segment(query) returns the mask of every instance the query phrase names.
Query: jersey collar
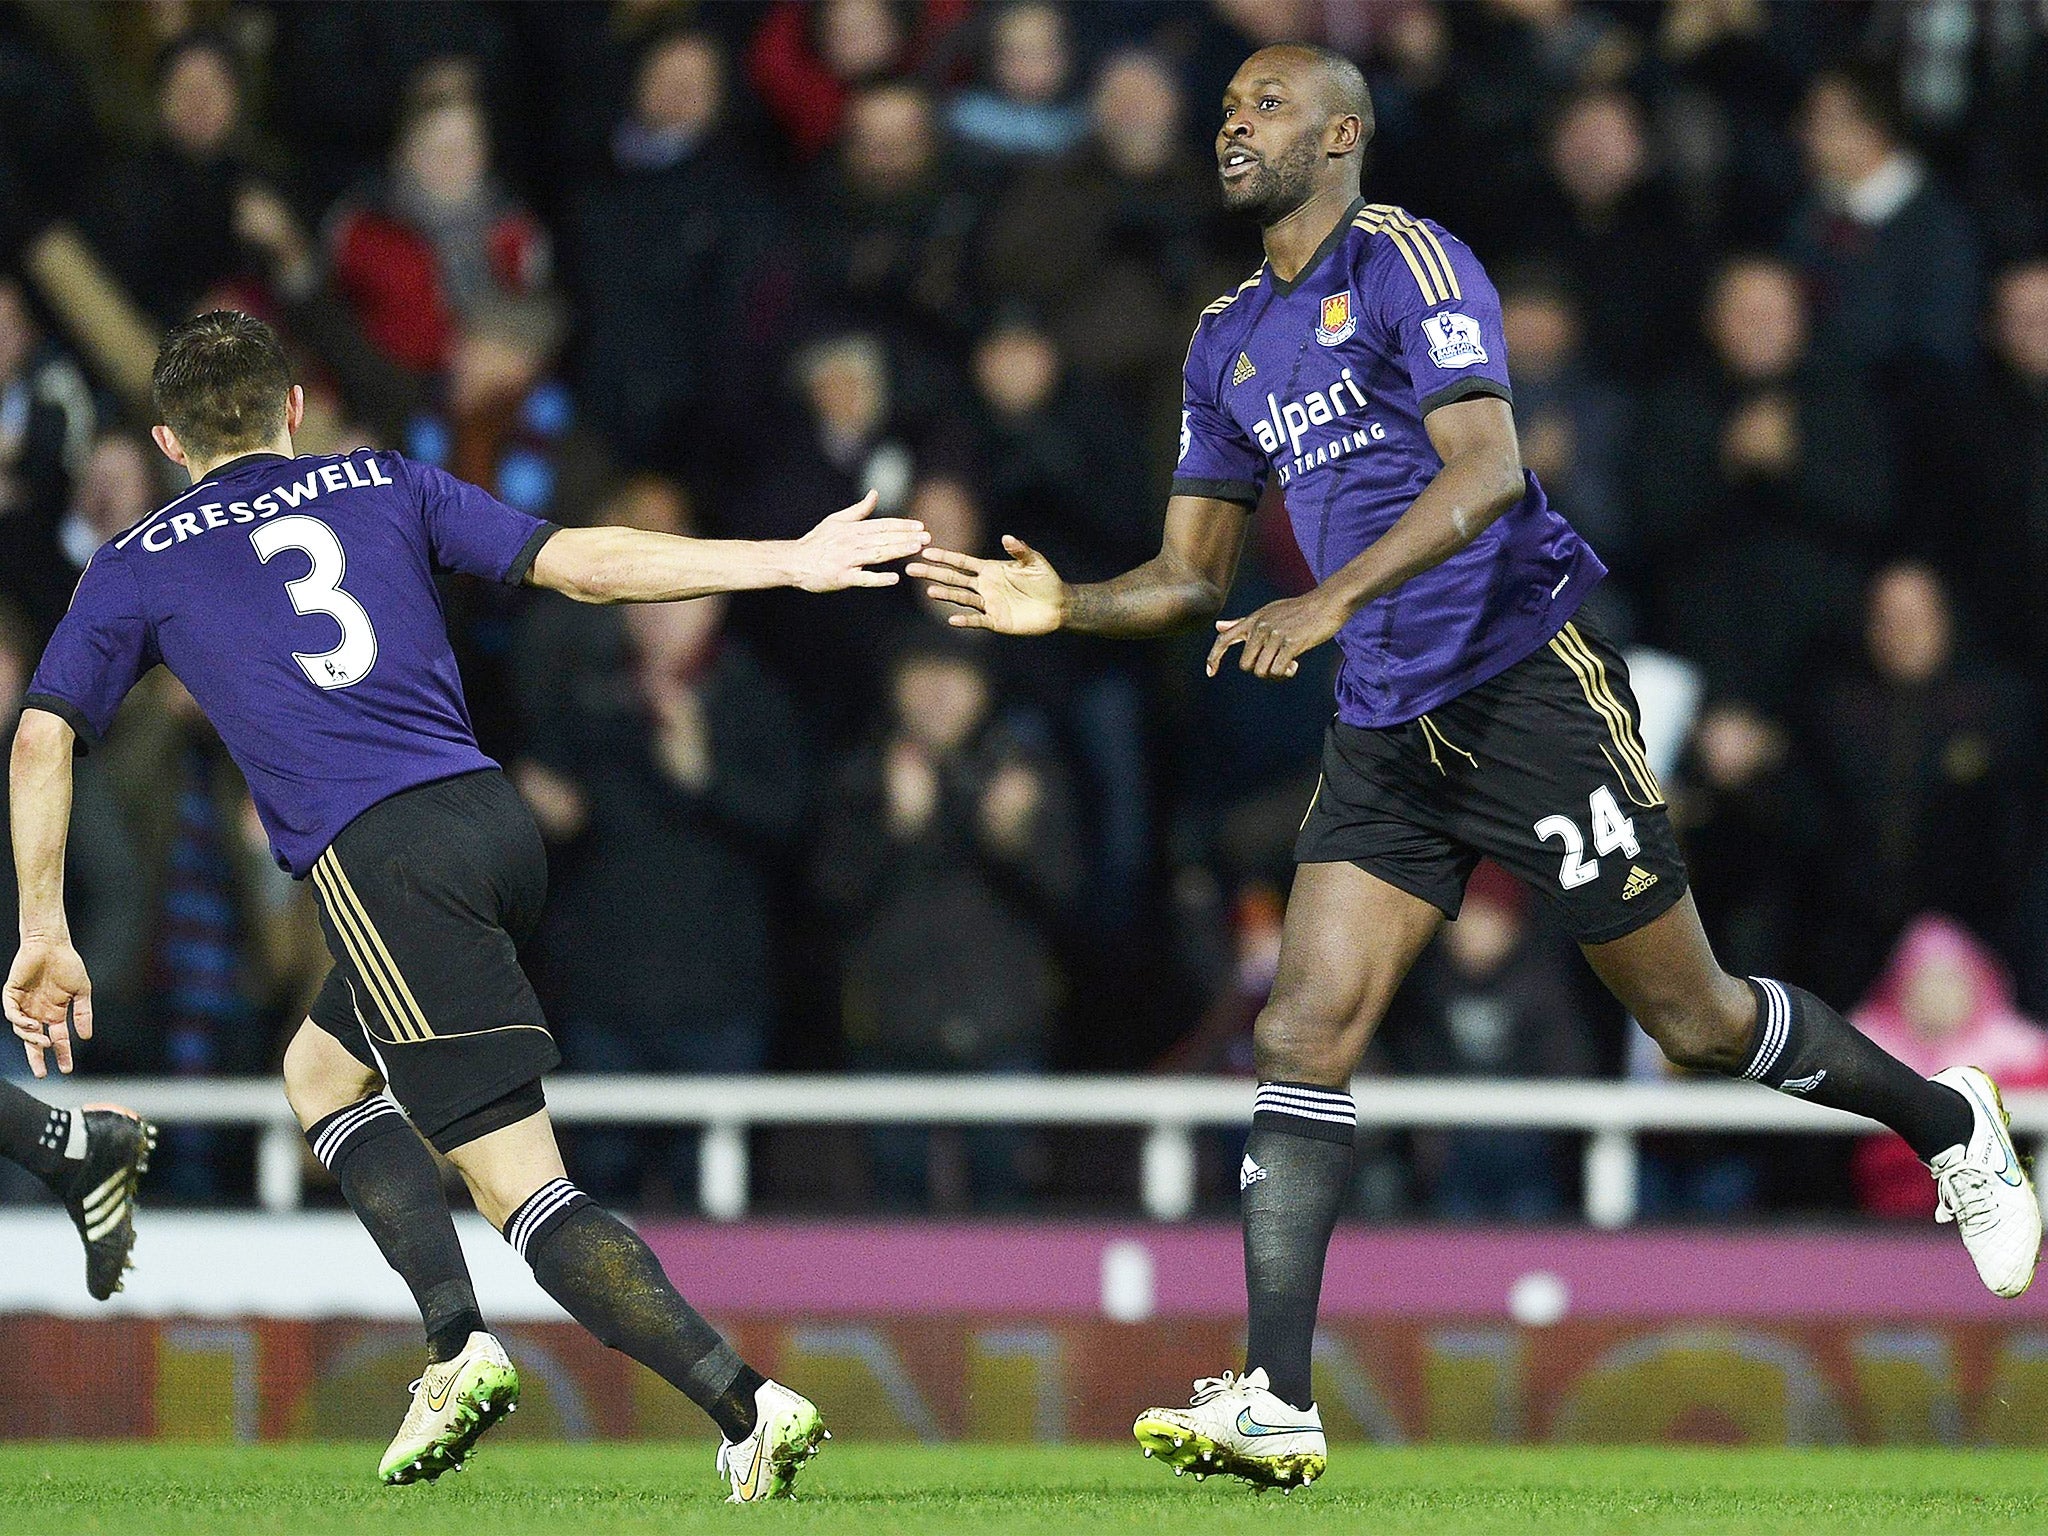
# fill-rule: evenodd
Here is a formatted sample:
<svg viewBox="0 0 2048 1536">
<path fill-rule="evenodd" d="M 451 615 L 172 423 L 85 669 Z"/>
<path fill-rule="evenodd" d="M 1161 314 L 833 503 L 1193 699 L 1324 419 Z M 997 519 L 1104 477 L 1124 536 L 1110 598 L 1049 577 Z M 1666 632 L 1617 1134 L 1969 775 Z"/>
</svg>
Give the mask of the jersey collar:
<svg viewBox="0 0 2048 1536">
<path fill-rule="evenodd" d="M 262 460 L 290 461 L 291 457 L 266 450 L 260 450 L 242 455 L 222 463 L 194 482 L 195 485 L 222 479 Z"/>
<path fill-rule="evenodd" d="M 1318 247 L 1293 281 L 1281 281 L 1268 262 L 1267 273 L 1274 291 L 1282 297 L 1290 296 L 1322 265 L 1350 231 L 1353 219 L 1366 204 L 1362 194 L 1347 207 L 1330 233 Z"/>
</svg>

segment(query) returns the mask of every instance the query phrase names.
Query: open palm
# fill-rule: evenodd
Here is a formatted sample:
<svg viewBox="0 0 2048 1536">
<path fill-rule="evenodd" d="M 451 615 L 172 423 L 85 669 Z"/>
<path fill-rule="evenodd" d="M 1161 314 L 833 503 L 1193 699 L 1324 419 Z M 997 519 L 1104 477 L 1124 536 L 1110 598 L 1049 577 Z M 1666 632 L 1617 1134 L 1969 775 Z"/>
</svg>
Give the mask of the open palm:
<svg viewBox="0 0 2048 1536">
<path fill-rule="evenodd" d="M 1004 536 L 1002 542 L 1011 559 L 990 559 L 934 548 L 926 548 L 921 559 L 905 568 L 913 579 L 927 580 L 930 597 L 959 608 L 947 621 L 954 626 L 981 628 L 1012 635 L 1046 634 L 1060 627 L 1066 608 L 1066 585 L 1045 557 L 1014 537 Z"/>
</svg>

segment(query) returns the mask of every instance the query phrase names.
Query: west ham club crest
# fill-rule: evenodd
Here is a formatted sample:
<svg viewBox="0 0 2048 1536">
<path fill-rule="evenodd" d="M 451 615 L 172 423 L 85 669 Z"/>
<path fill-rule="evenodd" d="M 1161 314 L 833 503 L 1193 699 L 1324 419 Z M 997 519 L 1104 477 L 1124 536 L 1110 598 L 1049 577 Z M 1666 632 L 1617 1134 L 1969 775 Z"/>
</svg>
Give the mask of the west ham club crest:
<svg viewBox="0 0 2048 1536">
<path fill-rule="evenodd" d="M 1320 307 L 1320 321 L 1315 333 L 1316 340 L 1325 347 L 1337 346 L 1355 333 L 1356 323 L 1351 292 L 1347 290 L 1323 298 Z"/>
</svg>

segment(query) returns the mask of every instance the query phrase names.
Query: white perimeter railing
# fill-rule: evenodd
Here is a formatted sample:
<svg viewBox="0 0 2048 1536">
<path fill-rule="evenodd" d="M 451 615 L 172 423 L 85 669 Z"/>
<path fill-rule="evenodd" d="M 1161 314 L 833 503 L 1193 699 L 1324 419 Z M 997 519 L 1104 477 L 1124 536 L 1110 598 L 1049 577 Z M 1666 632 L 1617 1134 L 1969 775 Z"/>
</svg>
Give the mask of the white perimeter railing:
<svg viewBox="0 0 2048 1536">
<path fill-rule="evenodd" d="M 698 1195 L 703 1215 L 725 1221 L 745 1216 L 749 1201 L 748 1131 L 762 1126 L 924 1124 L 1142 1128 L 1141 1197 L 1147 1215 L 1166 1222 L 1188 1217 L 1196 1196 L 1195 1131 L 1247 1125 L 1254 1086 L 1245 1079 L 1151 1077 L 560 1077 L 547 1081 L 548 1110 L 560 1124 L 701 1127 Z M 1854 1134 L 1876 1128 L 1867 1120 L 1744 1084 L 1567 1080 L 1521 1081 L 1371 1078 L 1352 1085 L 1361 1129 L 1533 1129 L 1584 1134 L 1584 1218 L 1603 1229 L 1626 1226 L 1637 1214 L 1638 1135 L 1659 1132 Z M 265 1209 L 289 1210 L 302 1203 L 305 1145 L 276 1080 L 140 1079 L 47 1080 L 35 1090 L 64 1106 L 103 1100 L 123 1103 L 163 1124 L 257 1128 L 257 1193 Z M 2048 1136 L 2048 1091 L 2014 1094 L 2007 1100 L 2015 1132 Z"/>
</svg>

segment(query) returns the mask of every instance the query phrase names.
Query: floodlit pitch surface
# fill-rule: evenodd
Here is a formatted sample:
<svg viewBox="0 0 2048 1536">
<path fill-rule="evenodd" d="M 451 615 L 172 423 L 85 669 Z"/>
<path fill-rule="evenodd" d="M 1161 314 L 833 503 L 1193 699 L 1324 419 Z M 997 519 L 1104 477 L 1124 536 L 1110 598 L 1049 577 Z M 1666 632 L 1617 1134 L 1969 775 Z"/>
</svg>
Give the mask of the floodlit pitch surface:
<svg viewBox="0 0 2048 1536">
<path fill-rule="evenodd" d="M 1262 1496 L 1219 1478 L 1198 1487 L 1118 1447 L 830 1446 L 808 1475 L 799 1501 L 742 1510 L 721 1505 L 707 1446 L 486 1447 L 470 1471 L 418 1489 L 384 1490 L 374 1485 L 375 1446 L 222 1448 L 98 1443 L 0 1446 L 0 1530 L 11 1536 L 162 1536 L 477 1533 L 481 1536 L 580 1536 L 584 1533 L 680 1533 L 747 1528 L 884 1536 L 888 1533 L 1242 1532 L 1591 1533 L 1971 1533 L 2048 1531 L 2048 1485 L 2038 1453 L 1931 1450 L 1721 1451 L 1641 1449 L 1493 1450 L 1336 1448 L 1331 1475 L 1309 1492 Z"/>
</svg>

